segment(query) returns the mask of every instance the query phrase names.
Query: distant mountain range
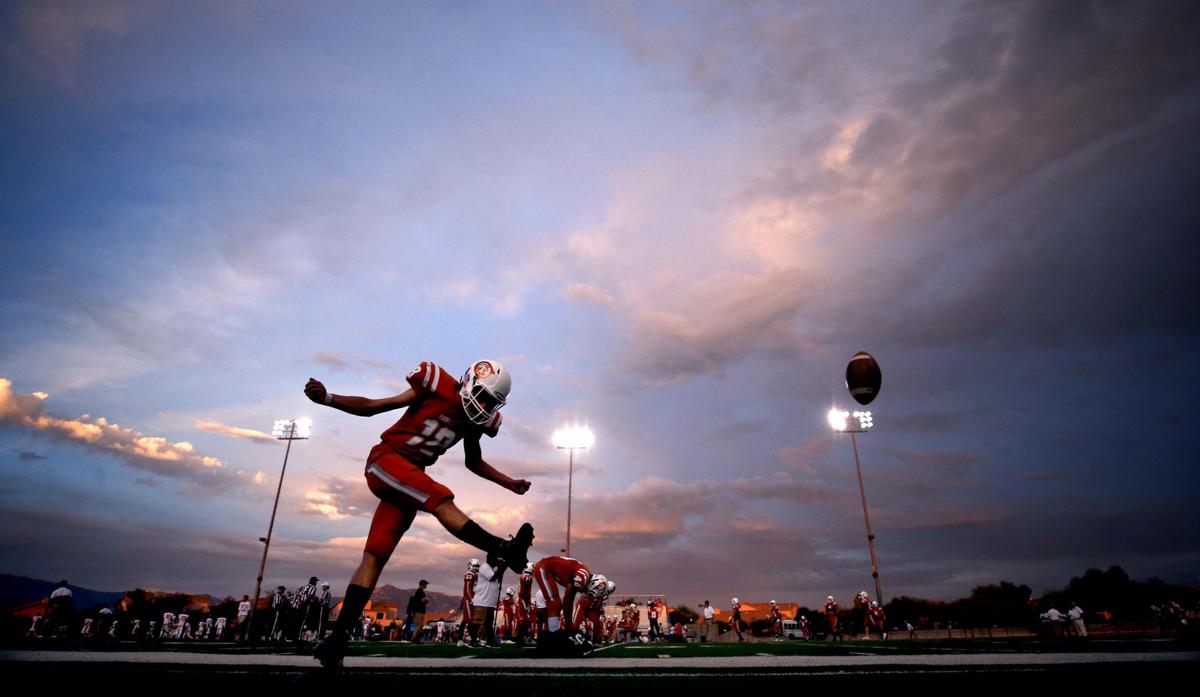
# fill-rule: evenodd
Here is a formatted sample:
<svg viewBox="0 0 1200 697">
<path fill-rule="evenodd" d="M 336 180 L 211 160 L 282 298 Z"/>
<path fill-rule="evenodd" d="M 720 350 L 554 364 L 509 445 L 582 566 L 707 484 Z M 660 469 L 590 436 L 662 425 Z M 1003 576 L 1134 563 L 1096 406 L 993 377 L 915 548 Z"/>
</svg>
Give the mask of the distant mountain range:
<svg viewBox="0 0 1200 697">
<path fill-rule="evenodd" d="M 416 588 L 406 589 L 386 584 L 376 588 L 371 599 L 376 603 L 383 602 L 392 603 L 398 606 L 402 612 L 406 609 L 409 598 L 414 594 Z M 426 609 L 426 613 L 438 613 L 447 612 L 458 607 L 461 596 L 442 593 L 427 590 L 426 593 L 429 599 Z"/>
<path fill-rule="evenodd" d="M 58 587 L 58 582 L 54 582 L 7 574 L 0 574 L 0 608 L 8 608 L 42 600 Z M 111 607 L 130 591 L 110 592 L 98 591 L 68 584 L 74 596 L 74 607 L 78 610 L 84 610 L 99 605 Z M 405 589 L 386 584 L 377 588 L 371 598 L 376 602 L 394 603 L 403 611 L 416 588 Z M 427 613 L 447 612 L 458 606 L 460 596 L 436 592 L 426 591 L 429 598 Z M 210 603 L 214 606 L 220 602 L 221 598 L 209 595 Z M 159 589 L 154 589 L 155 594 L 168 594 L 176 592 Z M 264 589 L 264 596 L 270 594 L 270 589 Z M 335 603 L 341 597 L 335 596 Z"/>
</svg>

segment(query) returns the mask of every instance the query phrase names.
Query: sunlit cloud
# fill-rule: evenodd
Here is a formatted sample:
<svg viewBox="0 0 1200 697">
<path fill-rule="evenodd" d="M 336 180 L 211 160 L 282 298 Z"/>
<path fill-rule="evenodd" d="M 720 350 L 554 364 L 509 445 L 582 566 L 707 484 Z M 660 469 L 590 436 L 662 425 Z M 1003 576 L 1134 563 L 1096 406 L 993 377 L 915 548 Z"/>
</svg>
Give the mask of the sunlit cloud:
<svg viewBox="0 0 1200 697">
<path fill-rule="evenodd" d="M 242 473 L 230 470 L 216 457 L 196 453 L 193 445 L 185 441 L 171 442 L 166 437 L 145 435 L 133 429 L 111 423 L 103 417 L 94 417 L 86 414 L 74 419 L 57 417 L 44 412 L 44 397 L 16 393 L 10 380 L 0 377 L 0 427 L 33 433 L 118 456 L 121 461 L 136 469 L 186 481 L 211 493 L 219 493 L 245 479 Z"/>
<path fill-rule="evenodd" d="M 225 425 L 218 422 L 206 421 L 201 420 L 196 422 L 195 427 L 198 429 L 215 433 L 229 437 L 249 440 L 257 442 L 275 442 L 274 437 L 270 434 L 255 430 Z"/>
</svg>

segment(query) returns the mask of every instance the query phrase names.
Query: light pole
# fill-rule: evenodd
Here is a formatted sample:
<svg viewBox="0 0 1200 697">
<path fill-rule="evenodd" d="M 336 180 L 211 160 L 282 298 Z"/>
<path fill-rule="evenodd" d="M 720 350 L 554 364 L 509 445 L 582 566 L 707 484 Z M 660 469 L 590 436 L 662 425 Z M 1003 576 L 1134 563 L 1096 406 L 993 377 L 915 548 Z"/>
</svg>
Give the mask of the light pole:
<svg viewBox="0 0 1200 697">
<path fill-rule="evenodd" d="M 554 433 L 553 440 L 555 447 L 559 449 L 565 449 L 569 451 L 568 509 L 567 516 L 566 545 L 566 555 L 570 557 L 572 500 L 573 486 L 573 457 L 575 450 L 587 449 L 593 445 L 595 438 L 593 432 L 585 427 L 574 426 L 560 429 Z"/>
<path fill-rule="evenodd" d="M 882 606 L 883 602 L 874 539 L 868 509 L 856 441 L 856 433 L 867 433 L 873 426 L 873 418 L 870 411 L 856 411 L 852 413 L 839 410 L 835 406 L 827 415 L 830 426 L 837 432 L 849 433 L 851 435 L 861 500 L 863 508 L 877 602 Z"/>
<path fill-rule="evenodd" d="M 268 552 L 287 463 L 292 441 L 307 439 L 311 436 L 312 424 L 310 419 L 284 419 L 275 421 L 272 434 L 277 440 L 287 440 L 287 445 L 266 538 L 258 538 L 264 545 L 256 582 L 256 589 L 254 599 L 247 622 L 246 640 L 253 642 L 252 624 L 261 593 L 261 589 L 265 568 L 265 564 Z"/>
</svg>

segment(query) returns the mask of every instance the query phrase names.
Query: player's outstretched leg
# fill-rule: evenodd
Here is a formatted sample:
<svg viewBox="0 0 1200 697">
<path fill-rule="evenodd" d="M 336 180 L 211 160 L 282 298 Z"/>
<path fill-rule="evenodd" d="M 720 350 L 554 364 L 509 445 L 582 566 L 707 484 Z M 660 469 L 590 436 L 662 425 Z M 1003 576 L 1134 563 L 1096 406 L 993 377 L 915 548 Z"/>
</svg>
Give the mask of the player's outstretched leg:
<svg viewBox="0 0 1200 697">
<path fill-rule="evenodd" d="M 370 599 L 373 589 L 356 583 L 353 578 L 347 588 L 340 613 L 330 634 L 318 641 L 314 649 L 314 658 L 320 662 L 323 668 L 334 670 L 340 669 L 347 650 L 350 635 L 355 625 L 359 622 L 366 604 Z M 359 573 L 366 567 L 375 567 L 382 568 L 382 562 L 368 553 L 364 553 L 364 560 Z"/>
<path fill-rule="evenodd" d="M 462 541 L 482 551 L 492 559 L 503 564 L 517 573 L 521 573 L 527 562 L 527 552 L 534 538 L 532 525 L 525 522 L 511 540 L 504 540 L 488 532 L 464 514 L 454 503 L 451 498 L 439 504 L 432 512 L 448 531 Z"/>
<path fill-rule="evenodd" d="M 526 521 L 511 539 L 502 541 L 500 548 L 495 554 L 496 560 L 510 569 L 515 573 L 522 573 L 528 562 L 528 550 L 534 540 L 533 527 Z"/>
</svg>

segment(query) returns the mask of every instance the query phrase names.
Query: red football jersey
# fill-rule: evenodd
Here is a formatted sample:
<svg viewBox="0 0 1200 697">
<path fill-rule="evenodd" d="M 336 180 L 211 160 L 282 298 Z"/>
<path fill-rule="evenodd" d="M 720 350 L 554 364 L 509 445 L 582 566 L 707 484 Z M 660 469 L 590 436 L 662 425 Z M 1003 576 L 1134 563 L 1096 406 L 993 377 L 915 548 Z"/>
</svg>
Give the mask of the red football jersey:
<svg viewBox="0 0 1200 697">
<path fill-rule="evenodd" d="M 557 582 L 561 586 L 565 588 L 573 586 L 578 590 L 582 590 L 591 576 L 590 571 L 587 566 L 576 560 L 565 556 L 552 556 L 541 559 L 535 566 L 535 572 L 541 570 L 547 579 Z"/>
<path fill-rule="evenodd" d="M 572 613 L 570 625 L 571 630 L 579 629 L 587 619 L 595 621 L 599 620 L 603 607 L 601 603 L 597 603 L 590 597 L 585 594 L 577 596 Z"/>
<path fill-rule="evenodd" d="M 517 595 L 520 600 L 527 604 L 531 602 L 531 592 L 533 581 L 533 577 L 532 573 L 522 573 L 519 578 L 518 591 Z"/>
<path fill-rule="evenodd" d="M 464 581 L 463 594 L 462 598 L 464 602 L 469 602 L 473 601 L 475 594 L 475 588 L 478 575 L 474 571 L 469 571 L 464 574 Z"/>
<path fill-rule="evenodd" d="M 470 421 L 464 412 L 459 394 L 460 383 L 442 368 L 431 362 L 423 362 L 407 375 L 407 381 L 417 395 L 417 399 L 408 407 L 402 417 L 381 435 L 381 439 L 397 453 L 421 468 L 428 467 L 467 433 L 475 431 L 494 437 L 498 432 L 502 417 L 498 411 L 487 425 L 481 426 Z"/>
</svg>

